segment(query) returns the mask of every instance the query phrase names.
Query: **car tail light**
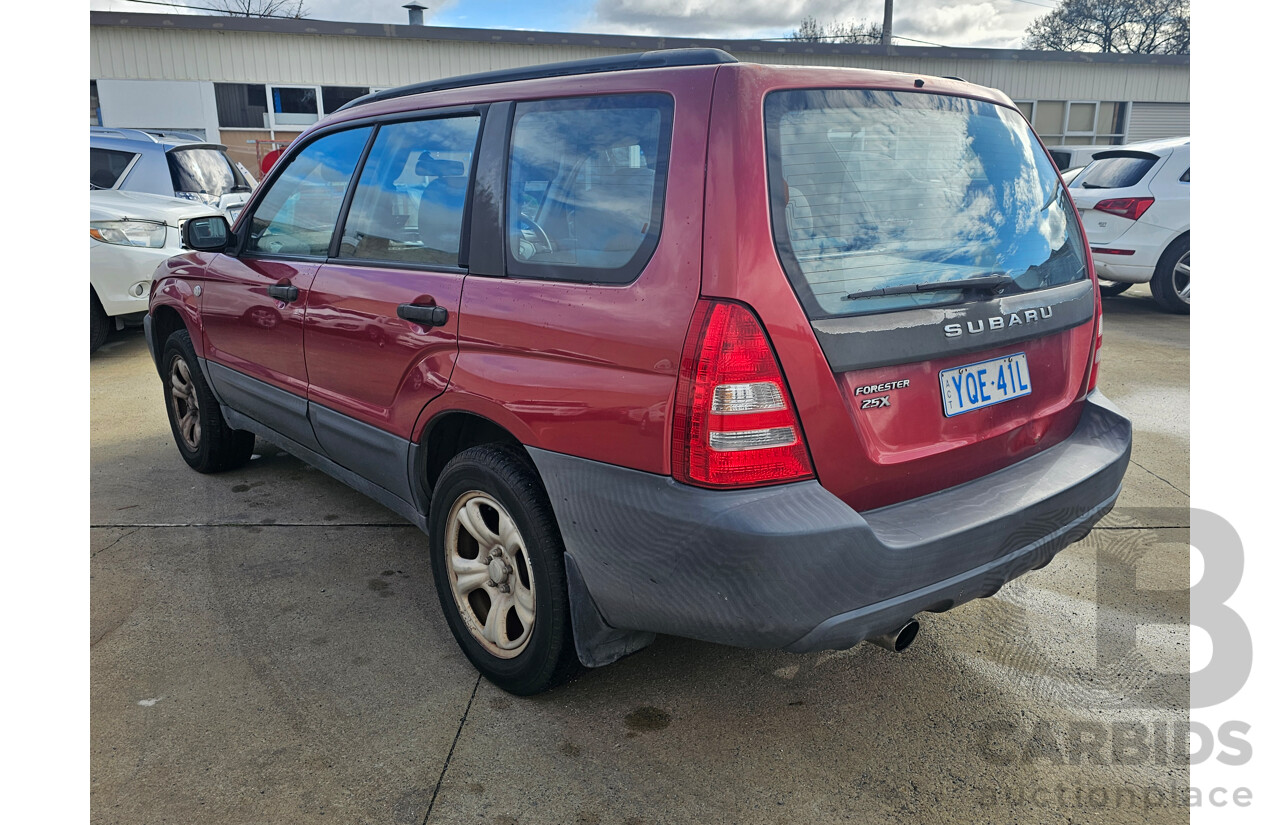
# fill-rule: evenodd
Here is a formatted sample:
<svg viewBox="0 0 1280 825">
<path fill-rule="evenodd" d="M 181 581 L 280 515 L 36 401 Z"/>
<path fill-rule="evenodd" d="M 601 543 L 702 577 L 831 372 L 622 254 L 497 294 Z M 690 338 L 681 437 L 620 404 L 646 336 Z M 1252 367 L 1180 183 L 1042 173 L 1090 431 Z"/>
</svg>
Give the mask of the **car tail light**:
<svg viewBox="0 0 1280 825">
<path fill-rule="evenodd" d="M 1132 220 L 1138 220 L 1154 203 L 1154 198 L 1148 197 L 1141 198 L 1118 198 L 1099 201 L 1093 208 L 1098 211 L 1114 214 Z"/>
<path fill-rule="evenodd" d="M 1087 392 L 1092 392 L 1096 387 L 1098 382 L 1101 357 L 1103 322 L 1101 292 L 1095 288 L 1095 339 L 1093 343 L 1092 356 L 1087 387 Z"/>
<path fill-rule="evenodd" d="M 747 307 L 729 302 L 701 300 L 697 305 L 683 351 L 673 419 L 673 476 L 679 481 L 706 487 L 746 487 L 782 483 L 814 477 L 798 416 L 782 376 L 780 366 L 758 320 Z"/>
</svg>

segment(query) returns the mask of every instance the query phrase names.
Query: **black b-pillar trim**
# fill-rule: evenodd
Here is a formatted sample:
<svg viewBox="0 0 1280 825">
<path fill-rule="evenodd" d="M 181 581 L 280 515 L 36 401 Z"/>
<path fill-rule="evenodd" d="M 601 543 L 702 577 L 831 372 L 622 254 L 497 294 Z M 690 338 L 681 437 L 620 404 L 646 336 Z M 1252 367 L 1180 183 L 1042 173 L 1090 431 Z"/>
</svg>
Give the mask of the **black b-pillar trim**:
<svg viewBox="0 0 1280 825">
<path fill-rule="evenodd" d="M 475 163 L 475 176 L 470 208 L 470 223 L 468 265 L 469 275 L 505 276 L 505 236 L 504 227 L 508 142 L 514 106 L 512 102 L 499 102 L 490 106 L 484 121 L 479 151 Z"/>
</svg>

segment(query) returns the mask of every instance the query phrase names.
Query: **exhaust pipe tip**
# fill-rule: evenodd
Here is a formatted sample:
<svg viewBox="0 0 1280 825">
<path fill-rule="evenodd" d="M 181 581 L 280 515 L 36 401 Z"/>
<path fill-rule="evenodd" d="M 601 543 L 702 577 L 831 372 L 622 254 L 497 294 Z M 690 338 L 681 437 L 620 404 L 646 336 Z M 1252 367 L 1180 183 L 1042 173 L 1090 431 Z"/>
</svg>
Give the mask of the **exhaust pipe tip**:
<svg viewBox="0 0 1280 825">
<path fill-rule="evenodd" d="M 867 640 L 891 652 L 902 653 L 913 643 L 919 632 L 920 626 L 918 620 L 913 617 L 896 630 L 879 636 L 871 637 Z"/>
</svg>

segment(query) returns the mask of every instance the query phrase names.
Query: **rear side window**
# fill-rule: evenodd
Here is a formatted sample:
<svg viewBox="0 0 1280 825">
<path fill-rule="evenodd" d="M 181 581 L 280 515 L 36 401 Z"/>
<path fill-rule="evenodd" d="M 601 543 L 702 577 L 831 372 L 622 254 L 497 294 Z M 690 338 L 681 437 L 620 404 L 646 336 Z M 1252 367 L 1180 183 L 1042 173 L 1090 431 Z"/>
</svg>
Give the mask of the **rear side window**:
<svg viewBox="0 0 1280 825">
<path fill-rule="evenodd" d="M 916 292 L 915 287 L 997 276 L 1013 278 L 1004 289 L 1006 295 L 1077 281 L 1086 277 L 1082 236 L 1054 165 L 1018 112 L 986 102 L 931 94 L 862 90 L 802 90 L 770 93 L 765 100 L 766 134 L 774 237 L 782 263 L 810 318 L 818 319 L 960 302 L 971 296 L 960 287 Z"/>
<path fill-rule="evenodd" d="M 512 275 L 604 283 L 626 283 L 635 279 L 655 250 L 660 230 L 670 146 L 673 101 L 663 94 L 630 94 L 519 103 L 515 110 L 508 181 L 507 236 L 507 270 Z"/>
<path fill-rule="evenodd" d="M 94 148 L 90 148 L 91 157 L 90 176 L 91 189 L 110 189 L 114 187 L 137 155 L 131 152 Z"/>
<path fill-rule="evenodd" d="M 289 160 L 288 165 L 271 184 L 256 206 L 249 228 L 245 251 L 287 256 L 327 257 L 338 214 L 355 167 L 370 135 L 371 128 L 364 127 L 327 135 L 309 144 Z"/>
<path fill-rule="evenodd" d="M 1134 155 L 1133 156 L 1109 157 L 1095 160 L 1081 175 L 1080 187 L 1085 189 L 1104 188 L 1125 188 L 1137 185 L 1158 160 L 1156 155 Z"/>
<path fill-rule="evenodd" d="M 339 256 L 345 258 L 455 267 L 459 265 L 459 251 L 472 161 L 480 123 L 479 115 L 435 120 L 386 124 L 380 128 L 360 178 L 344 231 Z"/>
</svg>

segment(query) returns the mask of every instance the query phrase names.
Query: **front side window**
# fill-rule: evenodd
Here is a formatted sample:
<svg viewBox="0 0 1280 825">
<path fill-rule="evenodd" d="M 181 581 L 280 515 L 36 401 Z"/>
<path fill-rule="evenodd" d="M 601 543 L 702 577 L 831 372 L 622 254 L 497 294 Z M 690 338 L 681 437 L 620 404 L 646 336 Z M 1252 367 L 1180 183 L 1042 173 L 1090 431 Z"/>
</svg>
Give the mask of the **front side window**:
<svg viewBox="0 0 1280 825">
<path fill-rule="evenodd" d="M 826 318 L 960 302 L 968 297 L 962 287 L 906 292 L 907 288 L 978 278 L 1009 278 L 1005 295 L 1063 284 L 1087 277 L 1082 236 L 1054 166 L 1018 112 L 987 102 L 932 94 L 861 90 L 803 90 L 771 93 L 764 102 L 774 237 L 785 269 L 811 318 Z"/>
<path fill-rule="evenodd" d="M 515 110 L 508 181 L 507 236 L 508 272 L 515 275 L 607 283 L 624 283 L 635 279 L 656 247 L 660 228 L 669 153 L 673 101 L 663 94 L 633 94 L 519 103 Z"/>
<path fill-rule="evenodd" d="M 346 190 L 371 131 L 370 126 L 327 135 L 309 144 L 292 158 L 255 207 L 245 248 L 249 252 L 310 257 L 326 257 Z"/>
<path fill-rule="evenodd" d="M 90 183 L 92 189 L 109 189 L 114 188 L 137 155 L 131 152 L 95 148 L 91 148 Z"/>
<path fill-rule="evenodd" d="M 427 265 L 458 266 L 463 223 L 472 160 L 480 124 L 479 115 L 382 125 L 364 167 L 343 232 L 339 257 Z"/>
</svg>

